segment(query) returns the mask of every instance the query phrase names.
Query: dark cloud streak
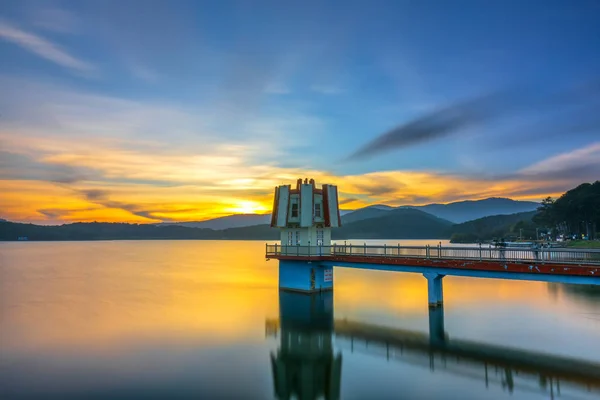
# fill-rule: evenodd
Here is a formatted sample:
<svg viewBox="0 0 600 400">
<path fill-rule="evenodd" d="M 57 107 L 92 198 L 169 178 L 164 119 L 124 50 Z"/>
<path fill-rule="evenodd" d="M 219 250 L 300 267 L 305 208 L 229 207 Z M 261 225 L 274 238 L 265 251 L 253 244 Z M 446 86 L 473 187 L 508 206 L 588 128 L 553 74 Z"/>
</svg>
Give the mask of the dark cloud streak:
<svg viewBox="0 0 600 400">
<path fill-rule="evenodd" d="M 541 118 L 536 123 L 516 132 L 508 138 L 504 136 L 492 139 L 493 143 L 503 146 L 514 146 L 543 139 L 547 140 L 566 134 L 580 134 L 600 131 L 600 119 L 597 114 L 600 104 L 600 80 L 596 80 L 580 85 L 572 86 L 564 90 L 541 90 L 528 87 L 506 89 L 492 93 L 457 102 L 400 125 L 377 137 L 354 152 L 346 159 L 352 161 L 364 159 L 395 150 L 402 149 L 460 134 L 467 128 L 474 126 L 485 128 L 485 124 L 493 122 L 505 122 L 511 118 L 527 119 L 528 117 Z M 486 135 L 486 148 L 490 148 L 488 135 Z"/>
<path fill-rule="evenodd" d="M 194 208 L 176 209 L 166 209 L 158 207 L 153 207 L 149 209 L 144 206 L 136 204 L 117 201 L 110 199 L 110 194 L 108 191 L 99 189 L 88 189 L 78 191 L 86 200 L 94 204 L 100 205 L 107 208 L 120 209 L 137 216 L 153 220 L 163 221 L 169 221 L 170 219 L 158 216 L 155 214 L 164 213 L 174 214 L 181 213 L 194 212 L 198 210 Z"/>
</svg>

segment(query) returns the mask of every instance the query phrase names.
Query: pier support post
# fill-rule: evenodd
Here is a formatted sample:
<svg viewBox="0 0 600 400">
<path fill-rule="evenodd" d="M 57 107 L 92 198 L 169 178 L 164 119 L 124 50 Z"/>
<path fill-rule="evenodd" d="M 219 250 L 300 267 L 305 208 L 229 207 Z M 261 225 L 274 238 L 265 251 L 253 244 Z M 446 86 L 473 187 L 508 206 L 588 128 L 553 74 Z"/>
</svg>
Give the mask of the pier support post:
<svg viewBox="0 0 600 400">
<path fill-rule="evenodd" d="M 428 303 L 429 307 L 435 307 L 443 305 L 443 291 L 442 280 L 444 276 L 440 274 L 427 272 L 422 275 L 427 279 L 428 283 Z"/>
<path fill-rule="evenodd" d="M 307 261 L 301 261 L 279 260 L 279 289 L 308 293 L 313 293 L 333 289 L 333 267 L 324 267 L 317 262 Z"/>
<path fill-rule="evenodd" d="M 429 307 L 429 330 L 430 342 L 432 346 L 441 347 L 445 345 L 445 338 L 446 340 L 444 325 L 444 311 L 442 305 L 437 307 Z"/>
</svg>

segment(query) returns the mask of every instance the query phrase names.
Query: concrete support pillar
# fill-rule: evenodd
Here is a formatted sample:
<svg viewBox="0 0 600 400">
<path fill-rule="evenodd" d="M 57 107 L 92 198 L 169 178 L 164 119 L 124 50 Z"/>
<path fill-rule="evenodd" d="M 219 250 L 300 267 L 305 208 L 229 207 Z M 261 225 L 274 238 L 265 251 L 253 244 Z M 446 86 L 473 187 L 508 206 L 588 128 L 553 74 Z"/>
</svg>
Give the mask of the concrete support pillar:
<svg viewBox="0 0 600 400">
<path fill-rule="evenodd" d="M 443 291 L 442 280 L 444 276 L 440 274 L 427 272 L 423 274 L 428 282 L 428 303 L 429 307 L 435 307 L 443 305 Z"/>
<path fill-rule="evenodd" d="M 333 267 L 324 267 L 317 262 L 305 261 L 301 261 L 279 260 L 279 289 L 308 293 L 313 293 L 333 289 Z"/>
<path fill-rule="evenodd" d="M 446 339 L 444 325 L 444 311 L 442 306 L 436 307 L 429 307 L 429 328 L 430 342 L 432 346 L 439 347 L 444 347 Z"/>
</svg>

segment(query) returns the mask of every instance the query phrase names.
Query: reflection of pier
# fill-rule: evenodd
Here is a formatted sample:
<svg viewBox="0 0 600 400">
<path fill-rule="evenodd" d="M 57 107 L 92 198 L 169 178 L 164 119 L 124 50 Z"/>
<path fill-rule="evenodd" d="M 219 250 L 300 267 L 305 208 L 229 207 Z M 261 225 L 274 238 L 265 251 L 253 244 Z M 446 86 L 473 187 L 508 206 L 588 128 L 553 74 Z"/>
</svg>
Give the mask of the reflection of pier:
<svg viewBox="0 0 600 400">
<path fill-rule="evenodd" d="M 532 391 L 546 393 L 552 398 L 567 390 L 573 393 L 600 392 L 600 364 L 576 359 L 456 339 L 449 339 L 444 330 L 443 308 L 430 308 L 429 319 L 429 334 L 333 318 L 333 299 L 329 291 L 320 295 L 307 295 L 280 291 L 280 319 L 266 320 L 267 333 L 275 335 L 280 328 L 280 348 L 276 355 L 272 355 L 275 389 L 278 398 L 287 399 L 294 393 L 301 399 L 313 399 L 321 395 L 328 399 L 339 398 L 341 374 L 341 355 L 334 355 L 331 337 L 334 333 L 339 346 L 349 347 L 351 351 L 367 351 L 371 354 L 380 354 L 389 359 L 428 367 L 433 371 L 442 370 L 446 372 L 482 380 L 486 386 L 499 384 L 506 390 Z"/>
</svg>

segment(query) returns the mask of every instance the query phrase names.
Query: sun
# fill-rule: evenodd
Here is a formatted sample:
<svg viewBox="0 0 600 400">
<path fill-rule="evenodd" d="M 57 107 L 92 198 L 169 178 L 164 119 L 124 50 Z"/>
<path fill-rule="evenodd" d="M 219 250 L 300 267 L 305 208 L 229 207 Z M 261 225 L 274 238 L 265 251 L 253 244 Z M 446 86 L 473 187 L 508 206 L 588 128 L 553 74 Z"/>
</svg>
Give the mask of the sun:
<svg viewBox="0 0 600 400">
<path fill-rule="evenodd" d="M 234 213 L 245 214 L 250 214 L 263 213 L 267 211 L 267 208 L 259 202 L 247 200 L 237 202 L 233 207 L 227 209 L 226 211 Z"/>
</svg>

